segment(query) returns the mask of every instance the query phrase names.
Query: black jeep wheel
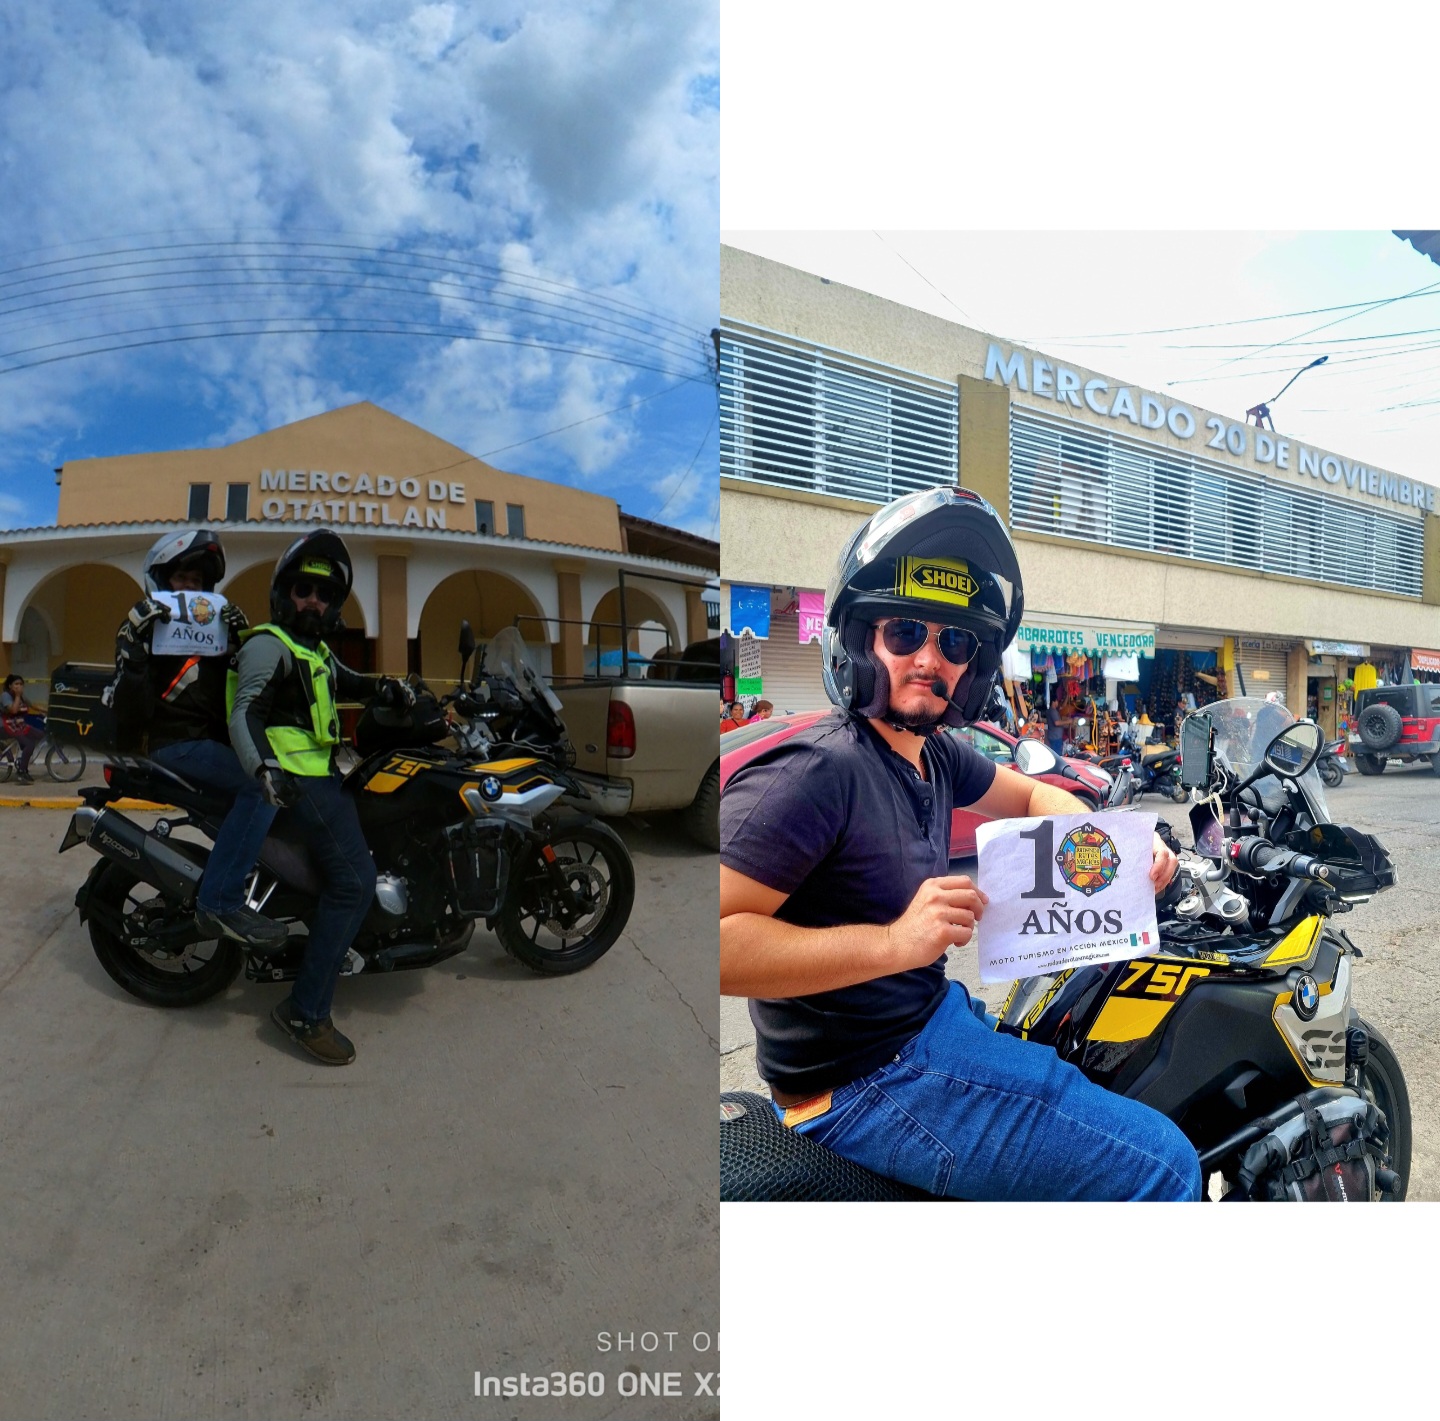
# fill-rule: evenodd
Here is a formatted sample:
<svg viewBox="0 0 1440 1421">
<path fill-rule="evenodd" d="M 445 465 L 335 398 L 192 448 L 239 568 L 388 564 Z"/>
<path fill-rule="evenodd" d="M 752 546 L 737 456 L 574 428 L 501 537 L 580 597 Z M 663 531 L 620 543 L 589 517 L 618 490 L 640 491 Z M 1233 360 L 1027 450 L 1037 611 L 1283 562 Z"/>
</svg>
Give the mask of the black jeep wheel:
<svg viewBox="0 0 1440 1421">
<path fill-rule="evenodd" d="M 1361 712 L 1358 721 L 1358 731 L 1363 744 L 1371 752 L 1383 752 L 1398 742 L 1402 733 L 1403 721 L 1400 712 L 1393 706 L 1381 703 L 1368 706 Z"/>
<path fill-rule="evenodd" d="M 1372 776 L 1382 774 L 1386 765 L 1386 758 L 1382 755 L 1373 755 L 1362 753 L 1356 753 L 1356 760 L 1357 767 L 1362 775 Z"/>
</svg>

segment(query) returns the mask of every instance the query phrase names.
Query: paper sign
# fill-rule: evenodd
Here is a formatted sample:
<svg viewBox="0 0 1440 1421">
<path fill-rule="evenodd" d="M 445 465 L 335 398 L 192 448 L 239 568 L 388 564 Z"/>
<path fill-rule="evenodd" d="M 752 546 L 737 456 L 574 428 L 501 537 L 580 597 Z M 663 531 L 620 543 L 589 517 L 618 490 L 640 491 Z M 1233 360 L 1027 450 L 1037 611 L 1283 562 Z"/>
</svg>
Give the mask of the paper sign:
<svg viewBox="0 0 1440 1421">
<path fill-rule="evenodd" d="M 1160 944 L 1151 873 L 1155 816 L 1122 810 L 991 821 L 977 826 L 978 881 L 989 900 L 976 933 L 981 982 L 1002 982 L 1076 966 L 1121 961 L 1155 951 Z"/>
<path fill-rule="evenodd" d="M 170 622 L 154 622 L 151 645 L 152 653 L 159 655 L 213 656 L 228 654 L 228 632 L 219 615 L 227 604 L 226 598 L 215 592 L 159 592 L 152 594 L 154 600 L 170 608 L 172 613 Z"/>
</svg>

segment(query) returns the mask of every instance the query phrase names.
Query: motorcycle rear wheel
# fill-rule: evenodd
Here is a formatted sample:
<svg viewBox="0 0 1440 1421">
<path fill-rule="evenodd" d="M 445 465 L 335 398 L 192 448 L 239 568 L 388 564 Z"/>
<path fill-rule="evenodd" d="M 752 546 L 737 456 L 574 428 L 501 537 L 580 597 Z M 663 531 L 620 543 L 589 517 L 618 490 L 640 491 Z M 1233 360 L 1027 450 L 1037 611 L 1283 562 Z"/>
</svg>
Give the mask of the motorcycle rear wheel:
<svg viewBox="0 0 1440 1421">
<path fill-rule="evenodd" d="M 95 906 L 130 920 L 146 912 L 160 912 L 164 901 L 159 893 L 124 867 L 107 860 L 101 867 L 91 889 L 89 929 L 93 950 L 105 971 L 125 992 L 152 1005 L 174 1009 L 196 1005 L 223 992 L 237 976 L 245 960 L 240 945 L 227 939 L 191 944 L 182 955 L 170 955 L 128 943 L 94 915 Z"/>
<path fill-rule="evenodd" d="M 523 875 L 507 898 L 495 931 L 506 951 L 531 970 L 543 974 L 566 974 L 579 971 L 595 963 L 616 941 L 627 923 L 634 902 L 634 866 L 621 838 L 602 824 L 593 823 L 559 832 L 547 841 L 569 886 L 589 901 L 590 910 L 567 927 L 557 920 L 548 868 L 537 850 L 532 861 L 516 865 L 516 873 Z"/>
<path fill-rule="evenodd" d="M 1399 1175 L 1400 1183 L 1397 1195 L 1385 1197 L 1403 1201 L 1408 1189 L 1412 1147 L 1411 1112 L 1408 1091 L 1400 1065 L 1386 1038 L 1369 1022 L 1359 1018 L 1358 1023 L 1369 1036 L 1369 1053 L 1362 1077 L 1364 1095 L 1384 1113 L 1390 1128 L 1389 1150 L 1392 1169 Z"/>
<path fill-rule="evenodd" d="M 1344 782 L 1344 772 L 1339 763 L 1329 756 L 1320 761 L 1319 770 L 1322 781 L 1327 788 L 1337 788 Z"/>
</svg>

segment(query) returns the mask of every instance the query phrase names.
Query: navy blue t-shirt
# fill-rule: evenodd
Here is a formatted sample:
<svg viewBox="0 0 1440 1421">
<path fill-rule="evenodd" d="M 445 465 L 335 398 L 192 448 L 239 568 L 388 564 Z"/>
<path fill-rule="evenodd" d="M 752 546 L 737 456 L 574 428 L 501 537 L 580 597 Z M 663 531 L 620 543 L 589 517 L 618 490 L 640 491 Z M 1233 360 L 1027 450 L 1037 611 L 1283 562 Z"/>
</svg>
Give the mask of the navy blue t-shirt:
<svg viewBox="0 0 1440 1421">
<path fill-rule="evenodd" d="M 993 782 L 996 766 L 959 738 L 940 732 L 927 738 L 924 749 L 925 779 L 865 721 L 836 712 L 744 765 L 727 783 L 721 801 L 721 863 L 787 896 L 775 918 L 803 927 L 891 923 L 901 916 L 924 881 L 948 873 L 951 810 L 982 798 Z M 943 954 L 934 964 L 836 990 L 799 998 L 751 1000 L 750 1011 L 757 1032 L 757 1064 L 762 1077 L 785 1092 L 811 1094 L 834 1088 L 878 1068 L 924 1027 L 946 991 Z"/>
</svg>

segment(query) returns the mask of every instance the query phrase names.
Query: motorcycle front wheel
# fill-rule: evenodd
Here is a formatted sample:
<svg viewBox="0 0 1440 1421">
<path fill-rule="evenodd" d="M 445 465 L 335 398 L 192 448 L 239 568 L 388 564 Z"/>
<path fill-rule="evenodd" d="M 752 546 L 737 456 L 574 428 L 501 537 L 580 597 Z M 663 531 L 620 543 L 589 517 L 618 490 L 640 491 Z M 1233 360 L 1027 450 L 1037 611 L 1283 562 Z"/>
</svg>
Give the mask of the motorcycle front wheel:
<svg viewBox="0 0 1440 1421">
<path fill-rule="evenodd" d="M 508 896 L 495 929 L 506 951 L 534 972 L 566 975 L 594 964 L 614 943 L 628 922 L 634 899 L 634 867 L 620 836 L 599 823 L 562 830 L 546 842 L 565 885 L 558 886 L 539 847 L 530 859 L 516 864 L 518 879 Z"/>
<path fill-rule="evenodd" d="M 1405 1199 L 1408 1188 L 1412 1148 L 1411 1113 L 1408 1091 L 1399 1062 L 1385 1037 L 1373 1025 L 1360 1018 L 1358 1023 L 1367 1033 L 1369 1039 L 1368 1058 L 1361 1078 L 1364 1095 L 1385 1114 L 1390 1130 L 1389 1148 L 1390 1166 L 1399 1176 L 1400 1184 L 1396 1194 L 1386 1198 Z"/>
<path fill-rule="evenodd" d="M 171 919 L 181 911 L 127 869 L 107 860 L 100 867 L 91 887 L 88 925 L 93 949 L 105 972 L 126 992 L 152 1005 L 170 1008 L 192 1007 L 217 995 L 228 987 L 243 966 L 243 953 L 238 944 L 227 939 L 189 944 L 181 952 L 169 952 L 157 944 L 144 943 L 145 925 Z"/>
</svg>

